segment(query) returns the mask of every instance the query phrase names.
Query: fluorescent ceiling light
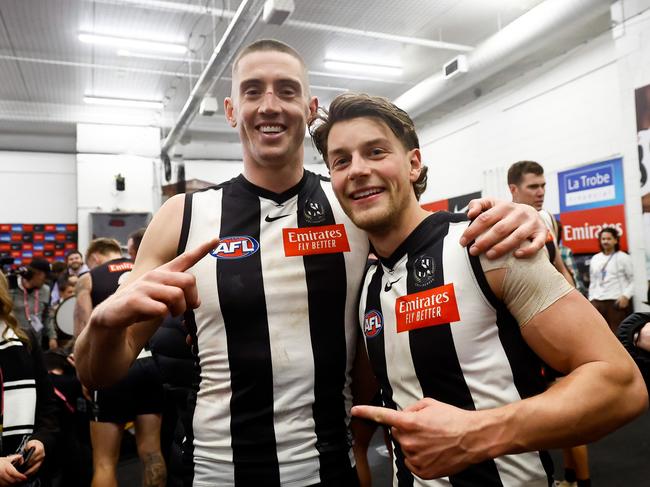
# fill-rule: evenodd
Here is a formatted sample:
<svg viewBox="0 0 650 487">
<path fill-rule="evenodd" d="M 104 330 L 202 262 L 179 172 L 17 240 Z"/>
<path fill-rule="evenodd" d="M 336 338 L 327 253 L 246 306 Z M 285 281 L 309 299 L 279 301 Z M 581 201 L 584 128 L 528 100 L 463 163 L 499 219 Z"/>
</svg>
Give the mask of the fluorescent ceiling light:
<svg viewBox="0 0 650 487">
<path fill-rule="evenodd" d="M 116 54 L 121 57 L 128 57 L 145 59 L 158 60 L 178 62 L 187 63 L 201 63 L 201 61 L 197 59 L 196 60 L 188 57 L 183 58 L 166 56 L 131 51 L 123 49 L 118 49 Z"/>
<path fill-rule="evenodd" d="M 403 70 L 401 66 L 392 66 L 348 61 L 325 59 L 324 64 L 325 68 L 335 71 L 337 70 L 349 72 L 385 75 L 394 76 L 400 76 L 403 74 Z"/>
<path fill-rule="evenodd" d="M 79 40 L 86 43 L 115 47 L 125 49 L 131 49 L 160 52 L 166 52 L 170 53 L 183 54 L 187 52 L 186 46 L 178 44 L 140 39 L 117 37 L 83 32 L 78 35 Z"/>
<path fill-rule="evenodd" d="M 126 99 L 124 98 L 97 97 L 91 96 L 84 96 L 83 101 L 88 104 L 111 106 L 131 107 L 135 108 L 158 109 L 162 109 L 164 105 L 162 101 L 150 100 Z"/>
</svg>

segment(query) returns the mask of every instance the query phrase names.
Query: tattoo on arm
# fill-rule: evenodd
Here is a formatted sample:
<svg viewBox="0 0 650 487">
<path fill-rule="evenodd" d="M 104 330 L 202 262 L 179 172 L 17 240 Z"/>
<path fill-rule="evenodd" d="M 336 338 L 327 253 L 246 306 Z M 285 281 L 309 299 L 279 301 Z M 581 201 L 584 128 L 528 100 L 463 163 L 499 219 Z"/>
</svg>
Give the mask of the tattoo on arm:
<svg viewBox="0 0 650 487">
<path fill-rule="evenodd" d="M 143 463 L 143 487 L 165 487 L 167 476 L 165 462 L 160 452 L 146 454 L 142 459 Z"/>
</svg>

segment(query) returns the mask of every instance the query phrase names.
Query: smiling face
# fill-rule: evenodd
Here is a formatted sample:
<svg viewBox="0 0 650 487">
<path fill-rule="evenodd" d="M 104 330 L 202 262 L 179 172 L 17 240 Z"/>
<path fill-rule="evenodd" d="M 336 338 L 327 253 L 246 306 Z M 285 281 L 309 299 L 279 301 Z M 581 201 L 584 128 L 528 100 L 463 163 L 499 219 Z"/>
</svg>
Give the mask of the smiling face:
<svg viewBox="0 0 650 487">
<path fill-rule="evenodd" d="M 412 185 L 417 179 L 422 168 L 419 149 L 406 150 L 399 140 L 386 124 L 378 119 L 369 117 L 361 117 L 335 123 L 330 130 L 327 141 L 327 158 L 329 165 L 333 189 L 344 210 L 356 225 L 370 234 L 383 234 L 410 224 L 410 217 L 415 215 L 420 209 Z"/>
<path fill-rule="evenodd" d="M 69 268 L 76 272 L 76 271 L 80 269 L 83 264 L 83 260 L 81 255 L 75 252 L 68 255 L 66 261 Z"/>
<path fill-rule="evenodd" d="M 316 111 L 318 103 L 316 97 L 309 97 L 305 70 L 300 60 L 285 52 L 264 50 L 251 52 L 240 58 L 233 72 L 232 96 L 225 100 L 225 110 L 227 119 L 232 126 L 238 128 L 243 148 L 244 163 L 247 168 L 275 168 L 291 165 L 302 168 L 303 156 L 303 145 L 307 120 Z"/>
</svg>

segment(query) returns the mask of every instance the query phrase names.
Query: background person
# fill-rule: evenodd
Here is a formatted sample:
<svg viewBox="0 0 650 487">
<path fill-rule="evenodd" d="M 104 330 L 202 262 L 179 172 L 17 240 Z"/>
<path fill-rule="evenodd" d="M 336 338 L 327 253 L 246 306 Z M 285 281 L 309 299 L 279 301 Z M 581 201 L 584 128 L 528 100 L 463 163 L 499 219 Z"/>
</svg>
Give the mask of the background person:
<svg viewBox="0 0 650 487">
<path fill-rule="evenodd" d="M 626 317 L 620 325 L 617 331 L 617 336 L 623 345 L 637 364 L 643 376 L 649 391 L 650 389 L 650 324 L 650 313 L 646 312 L 637 312 Z"/>
<path fill-rule="evenodd" d="M 21 485 L 28 481 L 40 481 L 41 486 L 50 486 L 50 464 L 47 469 L 44 464 L 45 459 L 53 458 L 56 437 L 59 431 L 56 414 L 56 406 L 54 392 L 44 365 L 40 345 L 32 329 L 22 329 L 13 313 L 13 304 L 6 277 L 0 272 L 0 365 L 2 389 L 2 426 L 0 448 L 0 486 Z M 17 471 L 14 462 L 21 464 L 20 455 L 14 455 L 23 441 L 26 441 L 25 449 L 34 448 L 34 451 L 24 470 L 24 474 Z"/>
<path fill-rule="evenodd" d="M 46 340 L 48 348 L 57 348 L 58 344 L 56 331 L 49 311 L 50 303 L 50 288 L 46 283 L 50 270 L 50 264 L 46 259 L 34 258 L 27 267 L 21 269 L 15 274 L 10 277 L 9 291 L 12 299 L 14 314 L 21 328 L 25 330 L 33 330 L 40 344 Z"/>
<path fill-rule="evenodd" d="M 49 350 L 43 353 L 44 362 L 54 389 L 56 397 L 58 423 L 60 427 L 60 433 L 57 438 L 57 471 L 53 481 L 53 486 L 66 487 L 87 487 L 91 485 L 92 475 L 92 452 L 90 443 L 88 402 L 83 393 L 81 385 L 76 375 L 73 359 L 66 350 L 60 348 L 53 350 Z"/>
<path fill-rule="evenodd" d="M 508 185 L 511 193 L 513 202 L 529 205 L 536 209 L 548 228 L 549 234 L 546 245 L 550 260 L 558 271 L 566 278 L 568 282 L 575 286 L 572 275 L 567 269 L 562 259 L 558 246 L 558 229 L 555 218 L 547 211 L 543 209 L 546 184 L 543 167 L 535 161 L 519 161 L 510 166 L 507 176 Z"/>
<path fill-rule="evenodd" d="M 130 258 L 135 261 L 136 256 L 143 237 L 147 227 L 142 227 L 130 234 L 127 241 L 127 252 Z"/>
<path fill-rule="evenodd" d="M 633 268 L 631 256 L 620 250 L 619 241 L 619 235 L 617 229 L 613 227 L 604 227 L 598 234 L 599 246 L 602 251 L 592 257 L 589 264 L 590 279 L 589 292 L 589 299 L 596 308 L 605 319 L 615 334 L 621 321 L 631 312 L 631 299 L 634 293 L 633 280 Z"/>
<path fill-rule="evenodd" d="M 80 251 L 75 249 L 67 253 L 65 259 L 66 270 L 63 274 L 72 277 L 78 277 L 89 271 L 88 266 L 84 263 L 82 255 Z M 58 284 L 58 275 L 52 288 L 51 299 L 51 304 L 53 305 L 60 301 L 60 292 Z"/>
<path fill-rule="evenodd" d="M 143 466 L 143 487 L 164 487 L 166 483 L 166 469 L 160 446 L 161 415 L 163 407 L 163 391 L 157 367 L 149 351 L 143 350 L 123 380 L 110 387 L 93 390 L 90 434 L 93 456 L 93 487 L 113 487 L 117 485 L 116 471 L 125 423 L 134 420 L 137 451 Z M 75 335 L 79 334 L 85 327 L 92 310 L 111 295 L 132 269 L 133 263 L 129 258 L 123 258 L 119 242 L 113 239 L 99 238 L 90 242 L 86 255 L 86 259 L 91 270 L 80 277 L 77 286 L 75 313 Z"/>
</svg>

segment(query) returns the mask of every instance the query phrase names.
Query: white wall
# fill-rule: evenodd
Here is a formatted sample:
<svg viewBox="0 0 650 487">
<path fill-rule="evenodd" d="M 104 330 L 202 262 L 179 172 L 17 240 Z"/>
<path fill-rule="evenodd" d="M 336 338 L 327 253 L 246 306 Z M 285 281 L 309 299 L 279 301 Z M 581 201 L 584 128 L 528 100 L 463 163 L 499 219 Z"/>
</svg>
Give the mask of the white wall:
<svg viewBox="0 0 650 487">
<path fill-rule="evenodd" d="M 0 151 L 0 222 L 7 223 L 77 223 L 76 200 L 76 163 L 75 156 L 71 154 L 41 153 Z"/>
<path fill-rule="evenodd" d="M 599 159 L 621 152 L 620 101 L 615 45 L 607 34 L 581 47 L 559 60 L 555 60 L 465 107 L 431 126 L 419 129 L 423 158 L 435 175 L 437 167 L 444 171 L 440 177 L 431 179 L 423 200 L 433 200 L 483 189 L 483 171 L 506 167 L 517 160 L 528 159 L 541 161 L 549 173 L 565 167 Z"/>
<path fill-rule="evenodd" d="M 160 162 L 157 158 L 160 152 L 160 129 L 152 127 L 99 125 L 95 124 L 78 124 L 77 131 L 77 179 L 78 208 L 77 215 L 79 234 L 79 249 L 84 252 L 91 238 L 90 213 L 97 212 L 118 212 L 153 213 L 159 208 L 161 200 L 161 185 Z M 119 174 L 125 178 L 125 191 L 117 191 L 115 178 Z"/>
<path fill-rule="evenodd" d="M 623 36 L 615 41 L 609 32 L 538 68 L 455 112 L 444 119 L 419 130 L 423 159 L 431 168 L 428 188 L 421 201 L 425 202 L 481 190 L 500 197 L 508 195 L 504 172 L 516 160 L 529 159 L 541 162 L 546 172 L 550 173 L 618 155 L 623 156 L 626 197 L 626 214 L 630 252 L 638 271 L 635 276 L 637 304 L 645 299 L 646 283 L 639 185 L 640 178 L 636 146 L 634 88 L 650 83 L 650 10 L 626 22 Z M 494 179 L 503 177 L 501 187 Z"/>
<path fill-rule="evenodd" d="M 160 204 L 159 162 L 151 158 L 127 155 L 81 154 L 77 154 L 77 175 L 79 247 L 82 251 L 86 249 L 90 239 L 90 212 L 155 212 Z M 125 177 L 125 191 L 116 191 L 115 177 L 118 173 Z"/>
</svg>

